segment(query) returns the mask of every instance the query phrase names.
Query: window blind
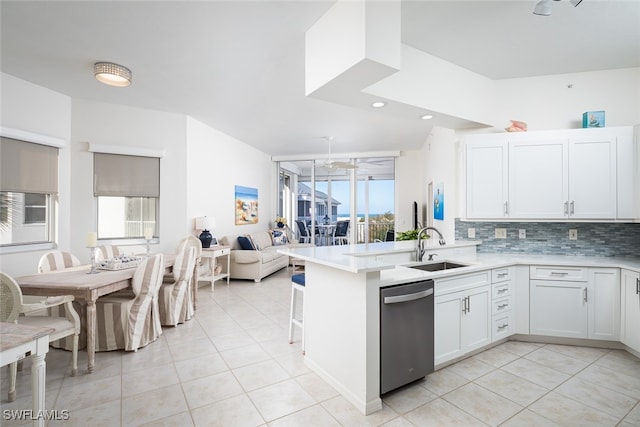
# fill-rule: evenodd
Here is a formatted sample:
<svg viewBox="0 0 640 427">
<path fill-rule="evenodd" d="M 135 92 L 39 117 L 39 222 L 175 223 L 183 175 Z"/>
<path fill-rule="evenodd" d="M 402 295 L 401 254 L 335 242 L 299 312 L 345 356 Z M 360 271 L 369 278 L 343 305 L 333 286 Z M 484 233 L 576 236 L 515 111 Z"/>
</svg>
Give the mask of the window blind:
<svg viewBox="0 0 640 427">
<path fill-rule="evenodd" d="M 160 158 L 101 153 L 94 153 L 94 196 L 144 197 L 160 197 Z"/>
<path fill-rule="evenodd" d="M 58 148 L 4 137 L 0 137 L 0 190 L 7 192 L 38 193 L 58 193 Z"/>
</svg>

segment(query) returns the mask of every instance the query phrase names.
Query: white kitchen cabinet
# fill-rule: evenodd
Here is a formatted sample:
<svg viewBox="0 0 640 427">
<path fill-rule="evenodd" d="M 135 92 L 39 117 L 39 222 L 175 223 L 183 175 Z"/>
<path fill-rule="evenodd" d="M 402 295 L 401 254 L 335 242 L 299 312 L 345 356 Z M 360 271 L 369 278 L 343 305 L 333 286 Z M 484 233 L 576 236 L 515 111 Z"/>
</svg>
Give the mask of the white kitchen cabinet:
<svg viewBox="0 0 640 427">
<path fill-rule="evenodd" d="M 540 335 L 579 338 L 588 338 L 588 309 L 584 298 L 587 282 L 581 282 L 557 280 L 530 280 L 530 331 L 532 335 Z"/>
<path fill-rule="evenodd" d="M 470 351 L 480 348 L 491 343 L 491 298 L 492 288 L 490 284 L 462 291 L 455 292 L 435 297 L 435 364 L 437 365 L 463 355 Z"/>
<path fill-rule="evenodd" d="M 534 136 L 524 140 L 510 141 L 509 148 L 509 190 L 508 209 L 509 217 L 515 219 L 555 219 L 564 217 L 564 206 L 568 199 L 568 138 L 549 138 L 539 139 Z"/>
<path fill-rule="evenodd" d="M 584 338 L 606 340 L 618 340 L 620 328 L 620 285 L 619 270 L 614 268 L 593 269 L 570 267 L 531 266 L 530 295 L 530 334 L 575 338 Z"/>
<path fill-rule="evenodd" d="M 613 341 L 618 341 L 620 337 L 620 270 L 616 268 L 589 268 L 589 279 L 587 291 L 588 319 L 588 338 Z"/>
<path fill-rule="evenodd" d="M 569 175 L 568 184 L 569 182 L 567 217 L 575 219 L 612 219 L 616 217 L 616 135 L 606 135 L 594 136 L 586 135 L 584 136 L 571 138 L 569 142 L 569 164 L 568 169 Z"/>
<path fill-rule="evenodd" d="M 466 172 L 466 199 L 467 217 L 480 219 L 508 217 L 508 150 L 506 135 L 479 135 L 474 137 L 470 137 L 466 146 L 466 159 L 467 165 Z"/>
<path fill-rule="evenodd" d="M 492 342 L 505 338 L 515 333 L 514 298 L 514 281 L 515 267 L 505 267 L 492 270 L 492 330 L 491 334 Z"/>
<path fill-rule="evenodd" d="M 620 341 L 624 344 L 636 351 L 640 352 L 640 273 L 623 269 L 621 271 L 621 296 L 622 300 L 621 307 L 621 328 Z"/>
<path fill-rule="evenodd" d="M 637 145 L 633 142 L 633 127 L 596 128 L 471 136 L 466 139 L 466 188 L 467 218 L 472 219 L 577 219 L 632 219 L 640 216 L 640 197 L 634 171 L 640 161 Z"/>
</svg>

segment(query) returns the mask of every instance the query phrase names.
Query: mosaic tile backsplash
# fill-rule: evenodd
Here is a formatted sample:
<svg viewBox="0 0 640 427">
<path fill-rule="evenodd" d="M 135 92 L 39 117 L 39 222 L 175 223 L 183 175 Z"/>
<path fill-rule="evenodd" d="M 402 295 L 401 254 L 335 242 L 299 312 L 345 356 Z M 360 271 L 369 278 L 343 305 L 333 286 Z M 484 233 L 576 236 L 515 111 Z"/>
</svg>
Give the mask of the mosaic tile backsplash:
<svg viewBox="0 0 640 427">
<path fill-rule="evenodd" d="M 456 240 L 468 240 L 468 228 L 475 228 L 476 236 L 474 240 L 481 240 L 482 244 L 477 247 L 477 253 L 484 253 L 538 254 L 584 256 L 640 256 L 640 223 L 592 223 L 502 222 L 469 222 L 456 219 L 455 224 L 455 234 Z M 495 228 L 506 228 L 507 239 L 495 239 Z M 572 228 L 577 230 L 577 240 L 569 240 L 569 232 Z M 519 230 L 526 230 L 526 239 L 519 239 Z"/>
</svg>

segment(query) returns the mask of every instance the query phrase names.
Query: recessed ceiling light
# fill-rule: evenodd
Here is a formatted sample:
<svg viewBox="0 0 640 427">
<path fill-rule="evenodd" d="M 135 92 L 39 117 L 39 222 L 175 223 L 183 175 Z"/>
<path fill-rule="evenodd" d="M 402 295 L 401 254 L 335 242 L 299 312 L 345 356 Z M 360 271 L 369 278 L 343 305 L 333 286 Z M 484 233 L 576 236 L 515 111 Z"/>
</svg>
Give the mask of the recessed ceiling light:
<svg viewBox="0 0 640 427">
<path fill-rule="evenodd" d="M 385 106 L 386 104 L 387 103 L 380 101 L 378 101 L 373 103 L 370 105 L 374 108 L 380 108 Z"/>
<path fill-rule="evenodd" d="M 419 117 L 423 120 L 428 120 L 433 118 L 433 115 L 429 114 L 426 114 Z"/>
</svg>

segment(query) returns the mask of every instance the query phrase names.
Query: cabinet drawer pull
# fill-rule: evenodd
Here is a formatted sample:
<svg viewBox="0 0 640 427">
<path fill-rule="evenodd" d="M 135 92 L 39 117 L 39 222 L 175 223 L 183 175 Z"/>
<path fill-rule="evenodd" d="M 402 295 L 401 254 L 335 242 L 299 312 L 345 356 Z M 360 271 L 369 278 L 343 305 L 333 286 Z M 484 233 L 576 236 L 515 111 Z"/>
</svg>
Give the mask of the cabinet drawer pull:
<svg viewBox="0 0 640 427">
<path fill-rule="evenodd" d="M 497 306 L 497 309 L 500 310 L 506 307 L 508 307 L 508 303 L 503 303 L 505 304 L 501 304 Z"/>
<path fill-rule="evenodd" d="M 639 277 L 636 281 L 636 294 L 639 294 L 640 296 L 640 279 Z"/>
<path fill-rule="evenodd" d="M 503 324 L 499 326 L 498 325 L 498 329 L 503 329 L 508 327 L 508 324 Z"/>
<path fill-rule="evenodd" d="M 503 273 L 498 273 L 497 276 L 498 278 L 502 278 L 508 276 L 508 272 L 501 272 Z"/>
<path fill-rule="evenodd" d="M 575 202 L 573 201 L 571 201 L 570 204 L 570 214 L 573 215 L 574 213 L 574 206 Z"/>
<path fill-rule="evenodd" d="M 508 202 L 507 200 L 504 204 L 504 214 L 505 216 L 508 215 L 509 211 L 508 206 Z"/>
<path fill-rule="evenodd" d="M 566 276 L 570 273 L 566 272 L 557 272 L 553 271 L 549 273 L 551 274 L 549 275 L 554 276 Z"/>
<path fill-rule="evenodd" d="M 508 291 L 508 288 L 500 288 L 502 289 L 498 289 L 497 292 L 499 294 L 503 293 Z"/>
<path fill-rule="evenodd" d="M 564 215 L 568 215 L 568 202 L 564 202 Z"/>
<path fill-rule="evenodd" d="M 583 293 L 583 297 L 584 303 L 587 303 L 588 301 L 588 289 L 586 288 L 584 288 Z"/>
</svg>

